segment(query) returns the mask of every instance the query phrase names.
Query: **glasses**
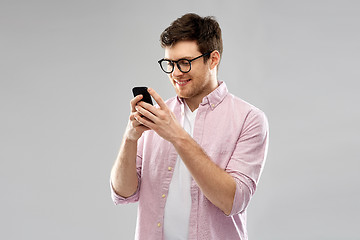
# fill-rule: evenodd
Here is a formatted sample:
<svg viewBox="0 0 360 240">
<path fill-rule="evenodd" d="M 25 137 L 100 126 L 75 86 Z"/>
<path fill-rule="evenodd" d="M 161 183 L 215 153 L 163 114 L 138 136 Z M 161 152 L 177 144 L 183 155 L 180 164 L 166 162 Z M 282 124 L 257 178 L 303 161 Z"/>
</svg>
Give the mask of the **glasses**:
<svg viewBox="0 0 360 240">
<path fill-rule="evenodd" d="M 186 59 L 180 59 L 176 61 L 166 59 L 162 59 L 158 61 L 159 64 L 161 68 L 165 73 L 169 74 L 173 72 L 175 67 L 175 64 L 182 73 L 188 73 L 191 69 L 191 62 L 208 55 L 213 51 L 206 53 L 194 58 L 190 60 Z"/>
</svg>

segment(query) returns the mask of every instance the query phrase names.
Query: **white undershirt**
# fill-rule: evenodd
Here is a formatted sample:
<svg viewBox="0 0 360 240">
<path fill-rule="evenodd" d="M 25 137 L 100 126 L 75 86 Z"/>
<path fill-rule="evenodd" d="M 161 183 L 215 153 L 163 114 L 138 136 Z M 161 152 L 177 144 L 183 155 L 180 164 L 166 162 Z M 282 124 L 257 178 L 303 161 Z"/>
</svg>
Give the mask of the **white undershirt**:
<svg viewBox="0 0 360 240">
<path fill-rule="evenodd" d="M 178 156 L 176 164 L 174 170 L 172 179 L 170 184 L 168 196 L 166 202 L 164 217 L 164 232 L 165 240 L 177 240 L 188 239 L 189 220 L 190 216 L 191 206 L 191 195 L 190 191 L 191 185 L 191 175 L 187 168 L 179 156 Z M 196 116 L 197 108 L 193 113 L 185 103 L 184 112 L 184 119 L 183 128 L 193 137 L 193 129 Z"/>
</svg>

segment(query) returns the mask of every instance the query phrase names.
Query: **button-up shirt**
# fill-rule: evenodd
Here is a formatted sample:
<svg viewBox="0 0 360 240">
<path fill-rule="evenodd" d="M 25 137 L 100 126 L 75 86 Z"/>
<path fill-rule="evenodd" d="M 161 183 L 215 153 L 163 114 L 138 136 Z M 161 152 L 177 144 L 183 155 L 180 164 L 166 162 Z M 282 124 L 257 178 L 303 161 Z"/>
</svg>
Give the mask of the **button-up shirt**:
<svg viewBox="0 0 360 240">
<path fill-rule="evenodd" d="M 217 88 L 203 99 L 199 106 L 193 131 L 193 138 L 199 144 L 214 163 L 233 177 L 236 183 L 236 189 L 231 213 L 227 215 L 209 201 L 202 192 L 194 179 L 191 180 L 191 208 L 188 239 L 201 239 L 208 240 L 213 239 L 230 240 L 239 239 L 243 240 L 248 239 L 246 227 L 246 209 L 258 183 L 266 159 L 268 140 L 268 123 L 265 115 L 261 110 L 229 93 L 225 83 L 221 82 Z M 164 214 L 166 199 L 178 154 L 172 144 L 159 136 L 155 131 L 150 130 L 143 133 L 142 137 L 138 140 L 137 159 L 138 188 L 134 195 L 124 198 L 117 195 L 111 187 L 112 198 L 115 204 L 127 203 L 139 201 L 135 239 L 159 240 L 164 238 L 163 230 Z M 179 122 L 183 122 L 185 101 L 177 96 L 166 101 L 167 106 L 175 115 Z"/>
</svg>

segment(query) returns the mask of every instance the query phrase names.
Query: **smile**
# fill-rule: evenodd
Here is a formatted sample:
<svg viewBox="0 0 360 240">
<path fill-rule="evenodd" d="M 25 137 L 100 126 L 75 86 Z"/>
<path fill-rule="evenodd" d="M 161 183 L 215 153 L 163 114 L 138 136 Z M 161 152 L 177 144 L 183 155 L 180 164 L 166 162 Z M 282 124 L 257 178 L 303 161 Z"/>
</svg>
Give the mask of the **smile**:
<svg viewBox="0 0 360 240">
<path fill-rule="evenodd" d="M 183 81 L 175 80 L 174 78 L 175 83 L 180 86 L 185 86 L 190 80 L 191 82 L 191 79 Z"/>
</svg>

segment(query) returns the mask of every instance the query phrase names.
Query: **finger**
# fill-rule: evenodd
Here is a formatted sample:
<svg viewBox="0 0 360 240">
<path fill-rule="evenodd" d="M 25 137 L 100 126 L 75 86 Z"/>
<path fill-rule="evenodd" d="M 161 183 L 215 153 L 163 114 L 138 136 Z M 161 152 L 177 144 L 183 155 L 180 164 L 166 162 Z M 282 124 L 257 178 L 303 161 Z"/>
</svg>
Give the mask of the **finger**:
<svg viewBox="0 0 360 240">
<path fill-rule="evenodd" d="M 143 101 L 141 101 L 136 105 L 139 106 L 146 110 L 152 114 L 156 116 L 160 115 L 159 114 L 159 108 L 152 105 Z"/>
<path fill-rule="evenodd" d="M 133 114 L 130 116 L 130 124 L 132 128 L 135 128 L 141 125 L 136 119 L 136 118 L 135 114 L 139 114 L 137 112 Z"/>
<path fill-rule="evenodd" d="M 139 114 L 143 117 L 145 117 L 149 120 L 153 122 L 155 122 L 156 118 L 156 117 L 155 113 L 151 112 L 147 109 L 142 107 L 143 103 L 138 104 L 135 108 Z"/>
<path fill-rule="evenodd" d="M 142 113 L 136 112 L 135 112 L 133 116 L 134 121 L 133 126 L 144 125 L 146 124 L 148 126 L 149 124 L 153 124 L 153 122 L 149 119 L 141 114 Z"/>
<path fill-rule="evenodd" d="M 145 131 L 149 130 L 151 129 L 145 126 L 146 125 L 141 124 L 136 120 L 135 120 L 131 122 L 131 125 L 134 130 L 139 133 L 141 133 Z"/>
<path fill-rule="evenodd" d="M 147 127 L 141 123 L 140 123 L 142 116 L 137 113 L 136 112 L 133 116 L 133 121 L 131 121 L 131 123 L 132 127 L 137 131 L 148 130 L 151 129 Z M 140 121 L 137 120 L 140 119 Z"/>
<path fill-rule="evenodd" d="M 151 129 L 154 127 L 154 123 L 152 121 L 145 117 L 139 114 L 137 115 L 135 115 L 135 117 L 136 121 L 137 121 L 141 124 Z"/>
<path fill-rule="evenodd" d="M 141 95 L 138 95 L 131 100 L 130 102 L 131 112 L 136 112 L 136 111 L 135 107 L 138 102 L 144 97 L 140 94 Z"/>
<path fill-rule="evenodd" d="M 151 88 L 148 88 L 148 91 L 149 93 L 154 99 L 158 104 L 161 109 L 166 109 L 167 107 L 167 106 L 163 100 L 157 92 Z"/>
</svg>

